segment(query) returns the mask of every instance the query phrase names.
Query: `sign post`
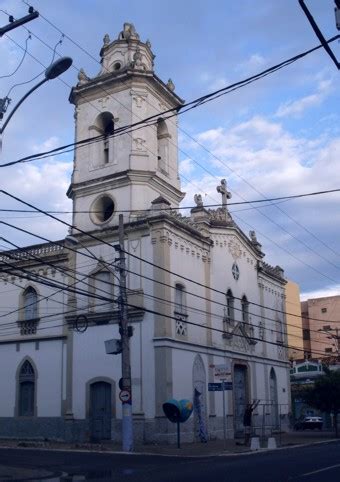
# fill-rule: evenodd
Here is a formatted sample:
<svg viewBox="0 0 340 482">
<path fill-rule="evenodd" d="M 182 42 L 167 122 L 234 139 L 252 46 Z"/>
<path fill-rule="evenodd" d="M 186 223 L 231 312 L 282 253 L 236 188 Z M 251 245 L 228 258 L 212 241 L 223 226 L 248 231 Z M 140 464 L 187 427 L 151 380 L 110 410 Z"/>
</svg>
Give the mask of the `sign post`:
<svg viewBox="0 0 340 482">
<path fill-rule="evenodd" d="M 222 391 L 223 411 L 223 425 L 224 451 L 226 448 L 226 410 L 225 391 L 233 389 L 231 378 L 231 360 L 229 360 L 224 364 L 211 366 L 214 370 L 214 377 L 218 379 L 220 383 L 208 383 L 208 391 Z"/>
<path fill-rule="evenodd" d="M 222 392 L 223 400 L 223 424 L 224 442 L 224 451 L 226 448 L 226 415 L 225 398 L 225 389 L 224 385 L 225 379 L 221 379 L 222 384 L 223 388 Z"/>
</svg>

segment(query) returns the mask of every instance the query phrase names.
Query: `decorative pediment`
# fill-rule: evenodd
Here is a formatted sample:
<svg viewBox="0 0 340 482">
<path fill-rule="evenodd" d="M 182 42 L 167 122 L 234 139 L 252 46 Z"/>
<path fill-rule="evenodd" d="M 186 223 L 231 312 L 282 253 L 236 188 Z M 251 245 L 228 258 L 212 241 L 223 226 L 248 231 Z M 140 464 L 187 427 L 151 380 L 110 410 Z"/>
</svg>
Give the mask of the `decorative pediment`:
<svg viewBox="0 0 340 482">
<path fill-rule="evenodd" d="M 253 327 L 248 325 L 247 328 L 242 322 L 238 322 L 233 326 L 227 323 L 227 319 L 225 325 L 226 330 L 222 335 L 225 340 L 227 344 L 236 350 L 243 352 L 247 352 L 251 351 L 253 346 L 258 342 L 254 338 L 254 331 Z"/>
</svg>

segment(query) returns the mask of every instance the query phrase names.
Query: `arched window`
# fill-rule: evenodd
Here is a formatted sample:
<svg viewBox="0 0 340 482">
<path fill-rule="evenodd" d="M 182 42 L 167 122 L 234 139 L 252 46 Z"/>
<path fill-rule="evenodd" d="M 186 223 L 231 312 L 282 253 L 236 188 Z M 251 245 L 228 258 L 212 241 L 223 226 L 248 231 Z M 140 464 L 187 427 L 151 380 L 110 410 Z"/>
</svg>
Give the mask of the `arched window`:
<svg viewBox="0 0 340 482">
<path fill-rule="evenodd" d="M 175 287 L 175 312 L 181 314 L 186 314 L 185 297 L 185 290 L 184 286 L 180 284 L 176 284 Z"/>
<path fill-rule="evenodd" d="M 175 284 L 175 307 L 174 312 L 176 320 L 176 335 L 183 336 L 187 336 L 187 324 L 186 322 L 187 318 L 186 299 L 186 295 L 184 286 L 180 284 Z"/>
<path fill-rule="evenodd" d="M 234 314 L 234 298 L 231 290 L 229 288 L 226 294 L 226 314 L 227 320 L 229 323 L 233 323 L 235 321 Z"/>
<path fill-rule="evenodd" d="M 25 291 L 23 296 L 24 312 L 24 319 L 25 321 L 34 320 L 38 318 L 38 310 L 37 308 L 38 304 L 37 293 L 34 288 L 30 287 L 28 287 Z"/>
<path fill-rule="evenodd" d="M 37 325 L 39 321 L 38 308 L 38 296 L 36 290 L 30 286 L 21 294 L 20 305 L 21 309 L 20 311 L 18 323 L 20 328 L 21 335 L 31 335 L 36 333 L 37 329 Z"/>
<path fill-rule="evenodd" d="M 112 114 L 108 112 L 102 112 L 97 118 L 96 123 L 100 134 L 104 135 L 103 144 L 103 151 L 102 160 L 101 164 L 105 165 L 109 163 L 112 157 L 112 139 L 111 137 L 114 133 L 114 119 Z"/>
<path fill-rule="evenodd" d="M 278 344 L 283 344 L 284 340 L 283 331 L 283 325 L 278 314 L 276 316 L 276 340 Z"/>
<path fill-rule="evenodd" d="M 34 369 L 31 363 L 27 359 L 22 365 L 19 374 L 19 381 L 18 379 L 19 387 L 19 394 L 18 400 L 19 416 L 34 416 L 35 398 L 35 374 Z"/>
<path fill-rule="evenodd" d="M 241 302 L 242 316 L 242 322 L 246 325 L 246 329 L 249 324 L 249 303 L 246 296 L 244 295 L 242 298 Z"/>
<path fill-rule="evenodd" d="M 158 155 L 158 167 L 162 172 L 168 173 L 169 167 L 169 139 L 170 137 L 166 123 L 163 119 L 158 119 L 157 128 L 157 137 L 158 147 L 157 151 Z"/>
<path fill-rule="evenodd" d="M 113 281 L 111 273 L 108 271 L 98 271 L 91 276 L 92 280 L 92 293 L 97 297 L 93 297 L 91 303 L 94 308 L 95 308 L 96 312 L 101 311 L 108 311 L 112 309 L 112 304 L 104 299 L 100 299 L 99 297 L 104 298 L 112 298 L 113 303 Z"/>
</svg>

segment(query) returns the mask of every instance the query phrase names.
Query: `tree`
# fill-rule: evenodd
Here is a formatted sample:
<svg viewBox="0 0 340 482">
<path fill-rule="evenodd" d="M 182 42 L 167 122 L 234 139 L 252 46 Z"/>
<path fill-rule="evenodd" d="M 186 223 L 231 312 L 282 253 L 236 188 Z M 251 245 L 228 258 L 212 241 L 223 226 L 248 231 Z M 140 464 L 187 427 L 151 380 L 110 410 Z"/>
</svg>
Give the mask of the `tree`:
<svg viewBox="0 0 340 482">
<path fill-rule="evenodd" d="M 318 377 L 315 381 L 314 386 L 305 388 L 301 393 L 301 397 L 306 404 L 328 414 L 333 413 L 336 437 L 338 437 L 338 429 L 337 418 L 340 411 L 340 371 L 331 371 L 328 367 L 324 366 L 324 370 L 325 374 Z"/>
</svg>

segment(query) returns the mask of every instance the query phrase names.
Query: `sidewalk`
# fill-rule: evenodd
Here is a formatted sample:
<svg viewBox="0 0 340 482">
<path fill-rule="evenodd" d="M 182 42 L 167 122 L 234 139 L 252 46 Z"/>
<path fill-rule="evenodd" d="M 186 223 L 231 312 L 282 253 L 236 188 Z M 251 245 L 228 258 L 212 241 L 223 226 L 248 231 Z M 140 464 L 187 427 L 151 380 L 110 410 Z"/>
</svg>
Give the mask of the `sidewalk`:
<svg viewBox="0 0 340 482">
<path fill-rule="evenodd" d="M 228 439 L 224 445 L 224 440 L 216 440 L 205 443 L 183 443 L 179 450 L 176 445 L 136 444 L 134 454 L 149 454 L 171 456 L 213 456 L 239 454 L 250 452 L 250 448 L 242 445 L 243 439 L 238 440 Z M 58 450 L 75 450 L 88 451 L 113 452 L 122 452 L 121 445 L 114 444 L 110 442 L 98 443 L 77 443 L 71 444 L 59 442 L 45 441 L 26 441 L 0 440 L 0 448 L 28 448 Z M 306 431 L 302 432 L 295 432 L 276 434 L 274 436 L 278 447 L 286 447 L 298 445 L 305 445 L 330 441 L 335 439 L 334 432 L 323 432 Z"/>
</svg>

